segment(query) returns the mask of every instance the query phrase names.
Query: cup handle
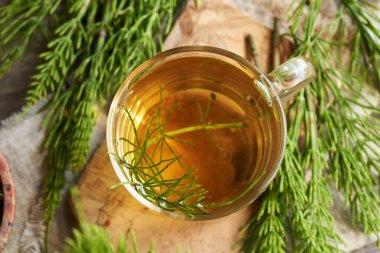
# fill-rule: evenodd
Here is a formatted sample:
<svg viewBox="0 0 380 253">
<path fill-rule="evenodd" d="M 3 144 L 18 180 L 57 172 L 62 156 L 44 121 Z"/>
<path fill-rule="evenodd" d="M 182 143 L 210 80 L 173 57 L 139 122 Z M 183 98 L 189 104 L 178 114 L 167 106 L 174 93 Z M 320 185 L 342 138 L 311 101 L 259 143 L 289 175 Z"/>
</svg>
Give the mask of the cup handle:
<svg viewBox="0 0 380 253">
<path fill-rule="evenodd" d="M 300 56 L 291 59 L 281 65 L 274 70 L 268 75 L 269 79 L 273 82 L 278 95 L 280 98 L 282 103 L 286 102 L 291 98 L 301 89 L 315 78 L 316 74 L 313 66 L 311 62 L 304 57 Z"/>
</svg>

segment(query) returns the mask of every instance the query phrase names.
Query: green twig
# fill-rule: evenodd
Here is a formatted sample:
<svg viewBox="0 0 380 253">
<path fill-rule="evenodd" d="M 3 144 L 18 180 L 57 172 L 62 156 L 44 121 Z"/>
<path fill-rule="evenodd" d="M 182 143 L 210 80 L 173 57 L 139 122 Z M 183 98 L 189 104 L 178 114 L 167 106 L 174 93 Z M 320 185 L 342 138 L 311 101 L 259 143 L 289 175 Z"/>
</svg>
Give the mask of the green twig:
<svg viewBox="0 0 380 253">
<path fill-rule="evenodd" d="M 208 124 L 204 124 L 178 129 L 166 132 L 151 139 L 147 142 L 147 146 L 148 146 L 154 143 L 163 138 L 171 136 L 174 136 L 186 133 L 202 130 L 210 130 L 228 128 L 240 128 L 244 127 L 244 122 L 233 122 L 231 123 L 226 123 Z"/>
<path fill-rule="evenodd" d="M 132 128 L 134 137 L 132 137 L 133 143 L 124 137 L 120 140 L 127 143 L 130 148 L 125 154 L 120 155 L 116 155 L 116 159 L 126 170 L 127 176 L 130 180 L 117 185 L 128 184 L 135 188 L 138 193 L 147 200 L 161 208 L 168 211 L 182 213 L 192 219 L 196 215 L 208 213 L 207 209 L 231 204 L 243 197 L 255 186 L 260 178 L 256 178 L 247 189 L 234 199 L 221 203 L 206 204 L 202 203 L 207 199 L 207 192 L 202 186 L 197 183 L 197 177 L 195 174 L 196 168 L 186 168 L 181 160 L 182 154 L 178 155 L 171 146 L 167 140 L 172 140 L 183 143 L 186 145 L 191 145 L 191 143 L 187 143 L 175 138 L 174 136 L 197 131 L 212 131 L 220 129 L 233 128 L 242 128 L 245 124 L 242 122 L 218 123 L 206 123 L 206 118 L 209 113 L 210 99 L 205 112 L 200 111 L 200 124 L 173 130 L 165 132 L 165 128 L 172 111 L 168 113 L 168 115 L 161 119 L 162 101 L 162 90 L 161 92 L 157 110 L 151 120 L 143 137 L 139 136 L 139 132 L 134 121 L 134 119 L 129 111 L 125 109 Z M 184 175 L 177 178 L 165 178 L 163 175 L 166 170 L 170 169 L 174 165 L 178 165 L 183 169 Z M 153 152 L 147 151 L 147 148 L 155 143 Z M 167 155 L 172 155 L 169 158 L 163 159 L 164 149 Z"/>
<path fill-rule="evenodd" d="M 252 36 L 250 34 L 245 37 L 246 44 L 249 50 L 250 55 L 248 58 L 252 60 L 252 63 L 258 67 L 260 69 L 261 69 L 261 65 L 259 60 L 259 56 L 257 50 L 256 45 Z"/>
</svg>

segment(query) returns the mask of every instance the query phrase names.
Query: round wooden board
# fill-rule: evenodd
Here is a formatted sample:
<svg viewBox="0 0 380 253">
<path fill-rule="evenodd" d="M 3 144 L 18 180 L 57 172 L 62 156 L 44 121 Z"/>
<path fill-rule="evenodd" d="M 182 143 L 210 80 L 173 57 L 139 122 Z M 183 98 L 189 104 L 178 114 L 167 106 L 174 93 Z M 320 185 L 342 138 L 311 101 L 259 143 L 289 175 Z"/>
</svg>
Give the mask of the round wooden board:
<svg viewBox="0 0 380 253">
<path fill-rule="evenodd" d="M 98 149 L 78 182 L 79 194 L 88 221 L 105 227 L 109 232 L 112 242 L 116 243 L 120 236 L 127 236 L 132 228 L 136 234 L 140 252 L 145 252 L 149 247 L 151 240 L 155 242 L 156 252 L 175 252 L 177 248 L 194 252 L 238 252 L 237 248 L 231 247 L 238 241 L 241 236 L 240 230 L 248 221 L 251 214 L 258 206 L 254 204 L 227 217 L 209 221 L 181 221 L 158 214 L 146 208 L 131 196 L 123 186 L 111 191 L 109 188 L 119 182 L 113 169 L 108 156 L 105 141 Z M 198 9 L 194 5 L 192 0 L 182 13 L 164 44 L 165 49 L 187 45 L 209 45 L 223 48 L 245 57 L 246 51 L 244 37 L 248 34 L 252 34 L 259 52 L 260 60 L 264 72 L 268 72 L 269 68 L 271 37 L 271 30 L 265 27 L 257 21 L 253 20 L 245 14 L 224 2 L 215 0 L 202 0 Z"/>
<path fill-rule="evenodd" d="M 149 209 L 136 200 L 124 187 L 119 187 L 115 189 L 109 188 L 119 182 L 114 172 L 108 156 L 105 142 L 103 142 L 97 151 L 78 183 L 81 202 L 84 208 L 85 215 L 88 221 L 105 227 L 109 232 L 112 241 L 115 245 L 120 236 L 127 236 L 132 228 L 135 233 L 141 252 L 146 252 L 151 242 L 155 243 L 157 252 L 175 252 L 176 248 L 180 248 L 184 251 L 188 249 L 192 252 L 236 252 L 232 247 L 239 239 L 241 235 L 239 232 L 247 222 L 255 206 L 251 206 L 226 217 L 214 220 L 206 221 L 182 221 L 159 214 Z"/>
</svg>

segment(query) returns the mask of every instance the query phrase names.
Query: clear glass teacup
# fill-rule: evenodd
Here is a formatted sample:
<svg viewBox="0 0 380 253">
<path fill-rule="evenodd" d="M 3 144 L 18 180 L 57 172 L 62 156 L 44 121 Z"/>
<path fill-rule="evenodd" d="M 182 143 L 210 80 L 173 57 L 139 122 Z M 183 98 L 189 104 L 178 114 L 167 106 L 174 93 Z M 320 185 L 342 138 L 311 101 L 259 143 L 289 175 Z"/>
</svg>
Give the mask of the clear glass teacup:
<svg viewBox="0 0 380 253">
<path fill-rule="evenodd" d="M 278 170 L 285 152 L 286 128 L 286 118 L 282 104 L 313 79 L 315 75 L 312 63 L 301 57 L 291 59 L 267 75 L 240 56 L 219 48 L 200 46 L 187 46 L 166 51 L 148 60 L 132 72 L 123 83 L 114 97 L 109 113 L 107 127 L 107 143 L 113 167 L 121 183 L 136 199 L 149 208 L 172 217 L 183 219 L 202 220 L 218 218 L 232 213 L 246 206 L 259 197 L 272 181 Z"/>
</svg>

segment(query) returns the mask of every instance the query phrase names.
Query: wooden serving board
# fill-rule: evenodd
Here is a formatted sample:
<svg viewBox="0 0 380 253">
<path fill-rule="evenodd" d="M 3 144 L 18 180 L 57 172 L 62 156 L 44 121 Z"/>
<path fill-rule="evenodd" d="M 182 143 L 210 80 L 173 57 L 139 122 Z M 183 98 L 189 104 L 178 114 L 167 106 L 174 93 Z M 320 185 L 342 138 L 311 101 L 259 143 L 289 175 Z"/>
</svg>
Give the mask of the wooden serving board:
<svg viewBox="0 0 380 253">
<path fill-rule="evenodd" d="M 194 252 L 237 252 L 232 247 L 237 241 L 241 235 L 239 231 L 247 222 L 251 214 L 255 209 L 255 204 L 229 216 L 215 220 L 198 222 L 176 220 L 154 212 L 145 207 L 132 197 L 124 187 L 111 190 L 109 188 L 119 182 L 111 165 L 104 140 L 98 149 L 78 182 L 79 193 L 87 221 L 103 226 L 109 231 L 112 242 L 116 243 L 120 235 L 127 236 L 132 228 L 136 234 L 141 253 L 147 251 L 151 240 L 155 242 L 157 252 L 175 252 L 177 248 Z M 210 45 L 226 49 L 245 57 L 246 51 L 244 40 L 245 35 L 252 34 L 259 52 L 261 64 L 264 72 L 268 72 L 270 55 L 271 31 L 259 23 L 233 7 L 219 0 L 202 0 L 200 5 L 197 9 L 191 0 L 180 16 L 164 45 L 165 49 L 186 45 Z"/>
</svg>

